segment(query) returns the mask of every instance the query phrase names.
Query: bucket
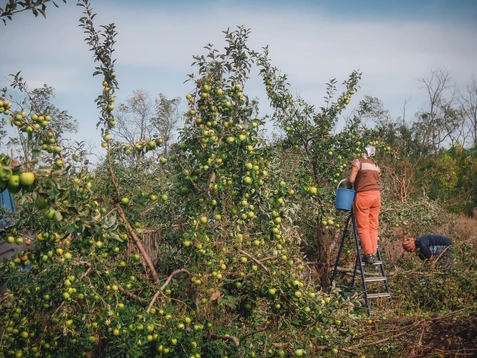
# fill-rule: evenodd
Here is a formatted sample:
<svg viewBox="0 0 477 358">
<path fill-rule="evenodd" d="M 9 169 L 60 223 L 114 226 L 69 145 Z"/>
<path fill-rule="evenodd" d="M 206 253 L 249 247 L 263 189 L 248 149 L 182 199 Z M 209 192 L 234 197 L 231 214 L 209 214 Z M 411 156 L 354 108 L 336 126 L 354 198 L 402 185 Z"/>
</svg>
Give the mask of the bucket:
<svg viewBox="0 0 477 358">
<path fill-rule="evenodd" d="M 338 186 L 336 192 L 336 208 L 337 210 L 346 211 L 351 211 L 353 202 L 355 195 L 355 190 L 344 188 L 339 188 L 339 186 L 347 179 L 342 179 L 338 184 Z"/>
</svg>

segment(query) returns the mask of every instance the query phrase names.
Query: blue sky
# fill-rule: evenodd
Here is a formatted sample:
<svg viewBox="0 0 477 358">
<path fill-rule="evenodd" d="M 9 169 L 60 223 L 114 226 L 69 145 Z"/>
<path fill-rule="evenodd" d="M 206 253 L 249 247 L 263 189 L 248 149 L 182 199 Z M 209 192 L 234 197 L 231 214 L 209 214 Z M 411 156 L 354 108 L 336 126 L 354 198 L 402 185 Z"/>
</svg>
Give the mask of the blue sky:
<svg viewBox="0 0 477 358">
<path fill-rule="evenodd" d="M 119 103 L 135 89 L 143 89 L 154 95 L 162 93 L 169 97 L 183 97 L 192 88 L 190 83 L 183 84 L 187 74 L 195 70 L 190 66 L 193 55 L 206 53 L 203 47 L 206 43 L 213 43 L 219 48 L 223 47 L 223 30 L 241 25 L 251 28 L 249 47 L 259 50 L 262 46 L 269 45 L 273 64 L 289 75 L 289 81 L 294 91 L 319 107 L 322 103 L 325 82 L 334 77 L 341 83 L 355 69 L 362 71 L 361 89 L 350 105 L 352 109 L 364 95 L 377 96 L 395 117 L 400 116 L 403 103 L 407 101 L 407 114 L 412 114 L 425 104 L 425 95 L 417 79 L 429 76 L 432 69 L 447 70 L 457 84 L 464 86 L 477 72 L 477 1 L 471 0 L 359 0 L 306 0 L 284 1 L 271 0 L 215 1 L 90 0 L 96 13 L 96 24 L 116 22 L 118 33 L 116 51 L 118 80 L 121 88 L 117 95 Z M 94 65 L 77 20 L 81 15 L 81 8 L 74 6 L 75 2 L 71 0 L 57 8 L 48 7 L 48 20 L 25 13 L 17 15 L 7 26 L 0 25 L 1 42 L 3 50 L 0 62 L 0 87 L 8 85 L 7 75 L 21 70 L 31 89 L 46 84 L 56 88 L 55 105 L 66 110 L 80 123 L 80 130 L 74 139 L 91 141 L 96 147 L 100 143 L 100 132 L 95 130 L 98 115 L 93 101 L 99 89 L 101 79 L 91 77 Z M 246 88 L 247 94 L 259 97 L 265 106 L 266 100 L 263 89 L 257 85 L 258 81 L 252 81 Z"/>
</svg>

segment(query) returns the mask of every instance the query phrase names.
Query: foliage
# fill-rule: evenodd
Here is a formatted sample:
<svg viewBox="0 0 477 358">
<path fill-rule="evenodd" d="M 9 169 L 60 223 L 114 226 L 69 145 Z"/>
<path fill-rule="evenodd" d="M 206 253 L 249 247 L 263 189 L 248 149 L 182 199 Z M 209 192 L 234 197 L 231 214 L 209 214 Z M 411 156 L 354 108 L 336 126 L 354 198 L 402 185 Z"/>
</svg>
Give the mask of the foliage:
<svg viewBox="0 0 477 358">
<path fill-rule="evenodd" d="M 46 12 L 47 4 L 50 3 L 57 7 L 58 7 L 55 1 L 45 0 L 28 0 L 24 1 L 10 0 L 5 3 L 5 7 L 0 8 L 0 17 L 6 26 L 6 19 L 11 20 L 14 15 L 24 11 L 31 11 L 36 18 L 39 14 L 46 18 Z M 61 0 L 65 3 L 66 3 L 66 0 Z"/>
<path fill-rule="evenodd" d="M 114 23 L 96 28 L 89 0 L 83 0 L 80 24 L 96 65 L 93 75 L 101 79 L 100 93 L 95 100 L 100 114 L 98 124 L 106 157 L 91 171 L 82 142 L 68 147 L 61 139 L 67 128 L 55 123 L 55 107 L 35 104 L 39 109 L 27 114 L 22 104 L 2 99 L 0 107 L 12 124 L 25 131 L 30 144 L 22 164 L 3 154 L 1 158 L 0 184 L 15 192 L 19 210 L 15 226 L 0 232 L 1 244 L 26 248 L 0 264 L 10 292 L 0 300 L 0 315 L 5 325 L 0 328 L 0 352 L 6 356 L 176 357 L 319 356 L 342 354 L 402 357 L 416 348 L 415 340 L 406 346 L 399 338 L 425 325 L 425 319 L 408 323 L 404 317 L 416 312 L 423 317 L 433 312 L 476 309 L 468 302 L 475 302 L 475 239 L 454 227 L 445 232 L 457 241 L 453 271 L 444 275 L 403 254 L 398 245 L 404 232 L 416 236 L 427 231 L 440 230 L 451 221 L 438 200 L 454 198 L 474 185 L 474 151 L 458 147 L 436 151 L 416 135 L 416 126 L 391 121 L 377 98 L 365 97 L 340 132 L 336 130 L 338 118 L 359 87 L 360 73 L 352 72 L 338 93 L 337 79 L 329 80 L 323 106 L 318 108 L 291 93 L 286 76 L 273 66 L 266 47 L 258 52 L 247 47 L 250 30 L 242 27 L 224 32 L 226 46 L 222 52 L 208 43 L 205 54 L 194 56 L 195 73 L 189 75 L 190 91 L 186 96 L 187 110 L 177 143 L 171 143 L 170 132 L 178 119 L 177 100 L 160 96 L 155 103 L 140 103 L 138 95 L 126 103 L 123 113 L 148 111 L 149 132 L 132 137 L 129 144 L 119 140 L 120 111 L 114 105 L 118 85 L 113 54 L 117 32 Z M 383 169 L 383 204 L 380 245 L 386 262 L 396 266 L 389 276 L 397 310 L 388 325 L 385 313 L 375 318 L 363 317 L 360 291 L 328 290 L 328 272 L 340 236 L 343 217 L 334 207 L 335 191 L 353 159 L 368 142 L 378 147 L 377 161 Z M 272 110 L 270 115 L 260 116 L 257 101 L 247 95 L 248 80 L 256 66 L 262 78 Z M 22 79 L 15 81 L 32 103 L 49 103 L 50 88 L 29 92 Z M 267 143 L 261 134 L 266 121 L 271 121 L 282 134 L 272 143 Z M 397 333 L 389 336 L 389 325 L 399 323 Z M 365 125 L 370 118 L 379 120 L 374 129 Z M 27 173 L 20 185 L 10 178 Z M 348 252 L 350 266 L 354 257 Z"/>
<path fill-rule="evenodd" d="M 144 146 L 150 150 L 160 144 L 163 149 L 164 155 L 168 155 L 169 148 L 172 144 L 173 136 L 180 118 L 178 107 L 180 103 L 180 98 L 168 99 L 165 95 L 161 94 L 153 100 L 149 94 L 142 90 L 136 90 L 127 98 L 125 103 L 119 104 L 114 127 L 110 132 L 121 142 L 117 145 L 122 145 L 125 156 L 130 158 L 131 165 L 136 165 L 141 163 L 145 156 L 145 152 L 142 149 Z"/>
<path fill-rule="evenodd" d="M 66 146 L 68 142 L 66 135 L 77 132 L 78 123 L 70 116 L 66 110 L 61 110 L 51 103 L 54 96 L 54 89 L 46 85 L 41 88 L 37 88 L 29 91 L 26 83 L 21 76 L 20 72 L 12 76 L 12 82 L 11 87 L 19 90 L 23 96 L 21 101 L 17 101 L 10 95 L 10 102 L 16 105 L 17 111 L 9 118 L 9 123 L 13 125 L 17 128 L 17 136 L 8 140 L 6 144 L 15 157 L 19 156 L 25 158 L 28 163 L 30 156 L 41 157 L 36 159 L 42 161 L 40 148 L 49 153 L 54 153 L 59 154 L 61 149 L 57 144 L 61 142 Z M 43 134 L 35 136 L 31 135 L 35 131 Z M 4 97 L 7 98 L 6 89 L 4 89 Z"/>
<path fill-rule="evenodd" d="M 32 250 L 18 254 L 3 267 L 10 291 L 3 303 L 1 313 L 7 324 L 2 336 L 2 350 L 7 354 L 58 356 L 70 355 L 72 351 L 89 352 L 96 356 L 149 356 L 153 354 L 222 356 L 226 354 L 234 356 L 263 351 L 273 354 L 304 350 L 311 353 L 331 348 L 346 330 L 341 321 L 354 306 L 352 301 L 326 294 L 304 275 L 305 266 L 296 242 L 298 236 L 287 222 L 285 199 L 289 192 L 274 173 L 268 172 L 271 152 L 257 134 L 264 120 L 257 117 L 257 102 L 248 99 L 243 91 L 253 53 L 245 46 L 249 31 L 242 28 L 225 34 L 229 45 L 222 54 L 210 46 L 208 57 L 196 56 L 199 78 L 193 77 L 195 89 L 187 98 L 190 107 L 179 143 L 164 164 L 176 184 L 169 186 L 152 212 L 160 213 L 163 209 L 171 215 L 162 232 L 169 249 L 176 253 L 176 267 L 164 266 L 159 262 L 152 262 L 139 237 L 146 228 L 137 220 L 144 217 L 144 205 L 150 205 L 144 194 L 128 197 L 136 191 L 133 173 L 122 165 L 114 143 L 107 137 L 115 125 L 113 95 L 117 85 L 112 54 L 115 35 L 114 25 L 103 26 L 104 32 L 96 31 L 92 22 L 94 15 L 88 3 L 83 1 L 85 16 L 80 20 L 98 64 L 94 75 L 102 75 L 103 90 L 96 100 L 101 116 L 99 124 L 107 152 L 103 170 L 91 175 L 82 158 L 60 151 L 53 167 L 44 171 L 36 168 L 34 187 L 21 191 L 21 213 L 14 228 L 5 235 L 30 241 Z M 105 192 L 95 188 L 97 177 L 110 182 Z M 129 257 L 124 257 L 129 239 L 136 247 Z M 42 128 L 34 129 L 30 135 L 35 139 L 42 135 Z M 303 326 L 309 327 L 309 334 L 303 335 Z M 317 339 L 322 345 L 308 345 Z M 26 299 L 34 291 L 35 299 Z"/>
</svg>

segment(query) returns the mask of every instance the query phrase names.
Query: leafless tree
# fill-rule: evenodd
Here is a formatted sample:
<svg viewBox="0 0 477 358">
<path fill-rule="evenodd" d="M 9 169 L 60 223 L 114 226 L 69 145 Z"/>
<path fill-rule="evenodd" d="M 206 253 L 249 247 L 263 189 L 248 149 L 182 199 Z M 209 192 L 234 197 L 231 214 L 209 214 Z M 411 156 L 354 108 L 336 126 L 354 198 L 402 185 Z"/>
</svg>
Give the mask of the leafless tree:
<svg viewBox="0 0 477 358">
<path fill-rule="evenodd" d="M 117 124 L 113 132 L 119 140 L 128 143 L 133 149 L 137 142 L 145 142 L 151 139 L 162 138 L 164 151 L 167 153 L 167 149 L 174 137 L 174 132 L 181 117 L 179 110 L 180 98 L 168 99 L 165 95 L 160 94 L 155 99 L 146 91 L 139 89 L 133 91 L 126 101 L 118 106 Z"/>
<path fill-rule="evenodd" d="M 465 122 L 463 127 L 466 134 L 466 144 L 471 144 L 474 148 L 477 144 L 477 79 L 473 77 L 470 85 L 467 86 L 465 93 L 461 96 L 460 100 L 462 108 L 462 112 L 464 116 Z"/>
<path fill-rule="evenodd" d="M 174 133 L 181 118 L 181 114 L 179 110 L 180 98 L 177 97 L 172 99 L 168 99 L 165 95 L 161 94 L 155 99 L 155 115 L 152 120 L 152 124 L 157 131 L 159 136 L 163 139 L 165 153 L 167 154 L 168 148 L 173 138 Z"/>
<path fill-rule="evenodd" d="M 153 129 L 152 120 L 155 113 L 154 106 L 154 102 L 149 93 L 143 90 L 139 89 L 133 91 L 126 101 L 118 106 L 117 121 L 117 125 L 113 133 L 120 138 L 132 146 L 134 146 L 136 142 L 144 141 L 152 136 Z"/>
<path fill-rule="evenodd" d="M 462 133 L 458 131 L 461 127 L 463 120 L 461 109 L 457 102 L 455 85 L 452 82 L 449 73 L 443 70 L 433 70 L 429 78 L 419 79 L 427 93 L 428 97 L 428 104 L 417 113 L 413 128 L 421 145 L 428 148 L 435 153 L 447 142 L 453 144 L 461 139 Z"/>
</svg>

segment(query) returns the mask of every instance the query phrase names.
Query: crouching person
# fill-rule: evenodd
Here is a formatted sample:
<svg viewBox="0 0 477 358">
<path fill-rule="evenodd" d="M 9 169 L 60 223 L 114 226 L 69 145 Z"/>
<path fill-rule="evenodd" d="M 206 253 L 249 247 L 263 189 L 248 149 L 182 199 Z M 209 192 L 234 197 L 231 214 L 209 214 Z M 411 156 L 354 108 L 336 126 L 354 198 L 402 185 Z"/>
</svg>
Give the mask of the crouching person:
<svg viewBox="0 0 477 358">
<path fill-rule="evenodd" d="M 448 237 L 440 235 L 427 234 L 416 238 L 405 236 L 402 242 L 403 249 L 408 252 L 415 252 L 421 260 L 428 260 L 434 267 L 438 263 L 440 267 L 449 270 L 453 260 L 453 256 L 451 252 L 451 248 L 453 244 L 452 240 Z"/>
</svg>

